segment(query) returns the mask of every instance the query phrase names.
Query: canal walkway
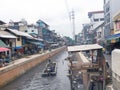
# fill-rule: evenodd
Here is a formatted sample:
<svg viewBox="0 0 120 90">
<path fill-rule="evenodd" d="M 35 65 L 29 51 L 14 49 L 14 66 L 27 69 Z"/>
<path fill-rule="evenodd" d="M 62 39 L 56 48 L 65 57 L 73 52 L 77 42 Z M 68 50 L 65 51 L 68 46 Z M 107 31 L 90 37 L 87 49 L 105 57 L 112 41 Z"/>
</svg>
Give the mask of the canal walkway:
<svg viewBox="0 0 120 90">
<path fill-rule="evenodd" d="M 0 72 L 5 70 L 6 69 L 19 64 L 19 63 L 23 63 L 27 61 L 28 59 L 32 59 L 37 57 L 43 55 L 44 53 L 40 54 L 36 54 L 24 57 L 20 59 L 14 60 L 7 64 L 7 65 L 0 68 Z"/>
</svg>

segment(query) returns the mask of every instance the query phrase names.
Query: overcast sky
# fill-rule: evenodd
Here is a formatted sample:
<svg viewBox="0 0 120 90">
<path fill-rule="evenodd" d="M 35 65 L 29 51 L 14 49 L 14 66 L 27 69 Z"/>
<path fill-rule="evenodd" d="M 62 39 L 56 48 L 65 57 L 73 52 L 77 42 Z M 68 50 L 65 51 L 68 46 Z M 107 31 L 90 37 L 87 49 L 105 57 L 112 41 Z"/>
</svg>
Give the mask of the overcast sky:
<svg viewBox="0 0 120 90">
<path fill-rule="evenodd" d="M 80 32 L 81 32 L 83 22 L 84 23 L 88 23 L 89 21 L 88 16 L 88 12 L 92 11 L 96 11 L 103 10 L 103 0 L 0 0 L 0 18 L 1 20 L 6 22 L 7 23 L 11 20 L 16 21 L 20 21 L 23 17 L 29 23 L 34 23 L 34 25 L 36 21 L 40 19 L 47 23 L 50 27 L 51 30 L 54 30 L 59 34 L 63 36 L 68 36 L 72 37 L 72 24 L 69 18 L 69 14 L 73 9 L 75 12 L 75 32 L 76 34 Z"/>
</svg>

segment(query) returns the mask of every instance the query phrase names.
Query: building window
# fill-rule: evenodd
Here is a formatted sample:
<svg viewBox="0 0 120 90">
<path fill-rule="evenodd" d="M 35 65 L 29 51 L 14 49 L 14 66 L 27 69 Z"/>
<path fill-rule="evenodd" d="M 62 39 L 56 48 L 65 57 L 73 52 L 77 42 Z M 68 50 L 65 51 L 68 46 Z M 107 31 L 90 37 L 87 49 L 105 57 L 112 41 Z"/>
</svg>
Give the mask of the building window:
<svg viewBox="0 0 120 90">
<path fill-rule="evenodd" d="M 34 30 L 31 31 L 34 32 Z"/>
<path fill-rule="evenodd" d="M 18 36 L 17 41 L 20 41 L 20 37 L 19 38 Z"/>
<path fill-rule="evenodd" d="M 98 22 L 100 20 L 98 19 L 94 19 L 94 22 Z"/>
<path fill-rule="evenodd" d="M 115 23 L 116 27 L 116 29 L 120 29 L 120 21 Z"/>
<path fill-rule="evenodd" d="M 27 30 L 24 31 L 27 32 Z"/>
<path fill-rule="evenodd" d="M 100 21 L 104 21 L 104 18 L 100 18 Z"/>
</svg>

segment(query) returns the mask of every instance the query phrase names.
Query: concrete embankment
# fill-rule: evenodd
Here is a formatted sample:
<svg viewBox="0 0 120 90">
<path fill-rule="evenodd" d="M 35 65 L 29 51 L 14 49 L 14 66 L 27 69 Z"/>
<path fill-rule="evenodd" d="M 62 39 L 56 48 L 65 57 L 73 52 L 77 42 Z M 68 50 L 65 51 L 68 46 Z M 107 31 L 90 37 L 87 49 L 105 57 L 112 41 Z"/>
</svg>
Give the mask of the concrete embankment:
<svg viewBox="0 0 120 90">
<path fill-rule="evenodd" d="M 26 57 L 18 60 L 16 60 L 12 62 L 11 63 L 10 65 L 0 68 L 0 87 L 1 87 L 5 85 L 14 80 L 23 74 L 27 71 L 39 64 L 44 61 L 50 57 L 51 57 L 65 49 L 66 49 L 66 47 L 62 47 L 51 51 L 45 52 L 47 53 L 37 54 L 29 56 Z"/>
</svg>

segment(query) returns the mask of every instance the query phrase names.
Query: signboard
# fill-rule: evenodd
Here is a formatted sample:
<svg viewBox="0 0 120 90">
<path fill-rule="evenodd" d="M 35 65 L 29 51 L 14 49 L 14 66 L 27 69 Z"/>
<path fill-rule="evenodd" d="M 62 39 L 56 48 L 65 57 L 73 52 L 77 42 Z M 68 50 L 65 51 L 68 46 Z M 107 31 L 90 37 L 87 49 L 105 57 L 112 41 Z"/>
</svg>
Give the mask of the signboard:
<svg viewBox="0 0 120 90">
<path fill-rule="evenodd" d="M 113 39 L 112 38 L 111 43 L 115 43 L 116 41 L 117 40 Z"/>
</svg>

